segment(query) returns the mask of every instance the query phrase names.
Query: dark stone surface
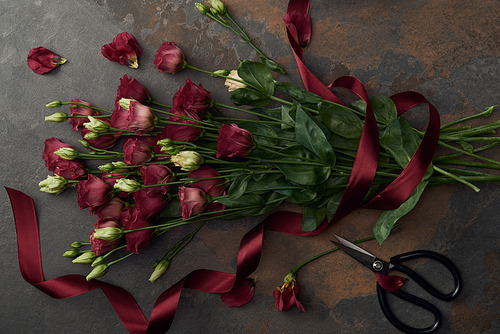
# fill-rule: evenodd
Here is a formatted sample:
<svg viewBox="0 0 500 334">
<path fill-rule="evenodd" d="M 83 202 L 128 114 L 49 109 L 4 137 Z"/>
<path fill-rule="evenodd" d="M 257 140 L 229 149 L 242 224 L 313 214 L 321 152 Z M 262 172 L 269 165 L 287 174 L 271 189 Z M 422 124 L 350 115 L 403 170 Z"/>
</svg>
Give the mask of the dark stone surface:
<svg viewBox="0 0 500 334">
<path fill-rule="evenodd" d="M 74 190 L 54 196 L 38 192 L 38 182 L 49 174 L 41 158 L 44 139 L 55 136 L 78 147 L 78 137 L 67 125 L 44 122 L 43 117 L 55 111 L 43 107 L 48 101 L 78 98 L 106 108 L 112 108 L 119 79 L 125 74 L 132 75 L 145 84 L 156 99 L 168 103 L 179 86 L 183 85 L 187 76 L 209 89 L 217 101 L 228 102 L 228 95 L 221 81 L 190 71 L 183 71 L 174 76 L 158 73 L 153 65 L 154 52 L 165 40 L 172 40 L 182 47 L 192 65 L 212 70 L 236 67 L 240 58 L 256 59 L 256 53 L 214 23 L 210 23 L 195 10 L 193 1 L 133 0 L 6 0 L 0 2 L 0 133 L 1 139 L 0 184 L 21 190 L 34 198 L 39 216 L 43 266 L 46 280 L 70 273 L 88 274 L 88 266 L 73 264 L 61 256 L 71 242 L 86 239 L 96 218 L 78 208 Z M 312 0 L 310 12 L 313 20 L 313 39 L 305 55 L 305 62 L 318 77 L 326 83 L 341 75 L 355 75 L 365 83 L 369 93 L 391 94 L 406 90 L 415 90 L 425 94 L 441 113 L 443 122 L 454 120 L 500 102 L 499 84 L 500 50 L 497 0 L 465 1 L 456 0 L 395 2 L 386 0 L 373 2 Z M 354 240 L 370 235 L 379 212 L 359 209 L 318 237 L 301 238 L 269 232 L 265 236 L 262 262 L 253 276 L 258 278 L 255 296 L 251 303 L 240 308 L 227 308 L 217 295 L 188 290 L 183 291 L 170 333 L 397 333 L 380 312 L 375 292 L 374 276 L 343 255 L 335 253 L 305 267 L 298 276 L 305 313 L 295 309 L 280 314 L 275 310 L 272 292 L 291 268 L 306 259 L 329 248 L 333 232 Z M 452 303 L 434 301 L 444 313 L 443 333 L 497 333 L 500 329 L 500 302 L 499 205 L 498 184 L 487 184 L 477 194 L 463 186 L 440 186 L 427 189 L 415 210 L 402 220 L 403 226 L 380 247 L 374 241 L 364 245 L 384 259 L 398 253 L 418 249 L 431 249 L 449 256 L 461 270 L 464 280 L 464 292 Z M 19 273 L 14 223 L 6 192 L 0 191 L 0 246 L 1 252 L 0 333 L 124 333 L 125 329 L 100 290 L 64 300 L 52 299 L 25 282 Z M 190 228 L 175 230 L 167 237 L 145 249 L 144 253 L 113 269 L 103 280 L 121 286 L 132 293 L 148 318 L 156 299 L 163 291 L 194 269 L 203 268 L 234 272 L 239 242 L 244 233 L 258 222 L 258 218 L 209 224 L 174 261 L 167 275 L 154 284 L 148 283 L 149 267 L 167 243 L 183 236 Z M 283 21 L 287 2 L 282 0 L 227 0 L 226 4 L 233 15 L 248 31 L 262 49 L 286 68 L 291 82 L 299 83 L 299 77 L 286 37 Z M 100 48 L 123 30 L 134 34 L 143 50 L 138 71 L 111 62 L 100 55 Z M 68 59 L 68 63 L 43 77 L 32 73 L 26 65 L 28 50 L 42 45 Z M 439 276 L 430 263 L 420 262 L 414 266 L 437 281 Z M 426 111 L 412 111 L 410 117 L 414 124 L 425 126 Z M 498 160 L 498 149 L 488 155 Z M 411 314 L 424 317 L 418 310 Z"/>
</svg>

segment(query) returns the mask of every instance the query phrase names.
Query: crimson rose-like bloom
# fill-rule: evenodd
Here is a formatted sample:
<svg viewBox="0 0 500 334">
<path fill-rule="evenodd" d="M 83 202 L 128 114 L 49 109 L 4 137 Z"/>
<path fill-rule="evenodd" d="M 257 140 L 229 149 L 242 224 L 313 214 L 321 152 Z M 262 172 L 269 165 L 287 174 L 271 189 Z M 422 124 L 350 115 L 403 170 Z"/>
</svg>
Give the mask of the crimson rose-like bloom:
<svg viewBox="0 0 500 334">
<path fill-rule="evenodd" d="M 78 204 L 82 210 L 85 208 L 90 207 L 91 214 L 97 211 L 104 206 L 107 205 L 111 198 L 112 187 L 96 176 L 92 174 L 89 174 L 87 180 L 80 181 L 78 184 Z"/>
<path fill-rule="evenodd" d="M 133 197 L 136 209 L 143 215 L 146 219 L 156 215 L 164 209 L 168 202 L 167 196 L 160 192 L 148 191 L 148 190 L 153 188 L 144 188 L 133 193 Z"/>
<path fill-rule="evenodd" d="M 89 240 L 90 238 L 91 247 L 92 251 L 98 256 L 114 249 L 119 245 L 120 239 L 114 240 L 112 241 L 100 239 L 94 239 L 95 230 L 90 234 Z M 94 226 L 95 229 L 102 228 L 110 227 L 114 227 L 119 228 L 121 227 L 117 221 L 113 220 L 107 220 L 99 219 Z"/>
<path fill-rule="evenodd" d="M 123 226 L 126 230 L 130 230 L 145 227 L 152 226 L 147 220 L 142 212 L 141 212 L 135 207 L 130 207 L 122 213 L 121 217 L 121 221 Z M 143 248 L 148 245 L 152 238 L 152 229 L 146 229 L 125 234 L 126 242 L 127 246 L 126 249 L 137 254 Z"/>
<path fill-rule="evenodd" d="M 215 197 L 224 195 L 225 191 L 224 193 L 226 179 L 223 178 L 204 180 L 197 181 L 191 184 L 191 187 L 198 188 L 202 189 L 204 192 L 210 196 Z M 218 177 L 220 175 L 216 170 L 211 167 L 207 165 L 203 165 L 198 169 L 189 173 L 187 177 L 198 179 Z M 225 206 L 223 204 L 216 202 L 212 202 L 208 204 L 206 211 L 220 211 L 225 209 Z"/>
<path fill-rule="evenodd" d="M 195 214 L 204 212 L 207 206 L 208 202 L 207 196 L 203 190 L 198 188 L 189 188 L 184 186 L 180 186 L 178 192 L 180 201 L 182 209 L 182 218 L 187 219 Z"/>
<path fill-rule="evenodd" d="M 201 83 L 199 86 L 195 84 L 187 77 L 185 86 L 180 88 L 175 94 L 173 98 L 173 106 L 178 107 L 195 114 L 199 116 L 201 120 L 207 118 L 207 109 L 213 105 L 213 101 L 211 93 L 205 89 Z"/>
<path fill-rule="evenodd" d="M 120 80 L 120 84 L 117 91 L 117 96 L 115 102 L 117 102 L 122 98 L 133 99 L 138 101 L 142 103 L 146 103 L 151 101 L 151 97 L 149 91 L 141 83 L 131 76 L 129 80 L 128 75 L 124 75 Z"/>
<path fill-rule="evenodd" d="M 116 134 L 105 134 L 101 135 L 96 139 L 86 139 L 85 136 L 92 131 L 84 127 L 83 126 L 81 133 L 82 138 L 85 140 L 92 146 L 99 149 L 108 149 L 114 146 L 120 135 Z M 105 123 L 111 125 L 111 124 L 110 120 L 103 118 L 99 119 Z"/>
<path fill-rule="evenodd" d="M 177 123 L 179 124 L 167 124 L 161 135 L 161 139 L 165 138 L 169 138 L 175 141 L 181 141 L 190 142 L 194 141 L 200 137 L 201 133 L 200 128 L 182 124 L 188 124 L 199 125 L 199 123 L 191 119 L 199 120 L 199 117 L 195 114 L 190 113 L 180 108 L 176 107 L 171 107 L 171 113 L 189 117 L 190 119 L 181 118 L 173 115 L 169 116 L 169 121 Z"/>
<path fill-rule="evenodd" d="M 288 311 L 291 307 L 295 306 L 304 312 L 305 310 L 303 305 L 298 301 L 297 296 L 299 292 L 299 287 L 295 279 L 295 275 L 290 273 L 284 278 L 284 283 L 281 287 L 277 287 L 273 294 L 275 298 L 275 306 L 279 312 L 284 311 Z"/>
<path fill-rule="evenodd" d="M 54 169 L 54 174 L 62 177 L 69 180 L 74 180 L 83 179 L 87 177 L 87 170 L 83 164 L 79 161 L 75 159 L 73 160 L 67 160 L 62 158 L 57 161 L 56 167 Z"/>
<path fill-rule="evenodd" d="M 46 164 L 46 167 L 51 171 L 55 169 L 62 158 L 54 153 L 56 151 L 61 148 L 70 148 L 74 149 L 74 147 L 68 144 L 62 142 L 57 138 L 53 137 L 45 140 L 44 143 L 44 150 L 42 154 L 42 157 Z"/>
<path fill-rule="evenodd" d="M 61 57 L 55 53 L 43 47 L 38 47 L 30 50 L 27 60 L 28 66 L 34 73 L 42 75 L 49 72 L 67 61 L 67 59 Z"/>
<path fill-rule="evenodd" d="M 290 34 L 295 41 L 299 44 L 302 49 L 306 48 L 310 42 L 311 37 L 312 33 L 312 25 L 310 16 L 306 13 L 302 13 L 297 11 L 292 11 L 287 13 L 283 19 Z"/>
<path fill-rule="evenodd" d="M 165 72 L 173 74 L 185 68 L 187 64 L 184 53 L 181 49 L 177 47 L 175 43 L 171 42 L 164 42 L 156 52 L 154 62 L 155 66 L 161 73 Z"/>
<path fill-rule="evenodd" d="M 144 105 L 139 102 L 134 100 L 130 100 L 129 107 L 126 116 L 126 125 L 125 129 L 140 135 L 153 130 L 156 124 L 157 119 L 150 107 Z"/>
<path fill-rule="evenodd" d="M 113 39 L 112 43 L 103 45 L 101 49 L 103 56 L 112 61 L 128 66 L 132 68 L 138 68 L 138 55 L 143 53 L 138 44 L 135 38 L 130 33 L 124 32 L 119 34 Z"/>
<path fill-rule="evenodd" d="M 117 197 L 113 197 L 107 205 L 100 208 L 97 212 L 98 217 L 103 220 L 119 220 L 120 218 L 121 212 L 122 212 L 126 209 L 126 205 L 122 198 Z"/>
<path fill-rule="evenodd" d="M 75 102 L 89 106 L 90 107 L 86 107 L 77 105 L 72 105 L 70 109 L 71 113 L 70 116 L 95 116 L 100 114 L 92 108 L 90 103 L 82 101 L 76 98 L 71 100 L 71 102 Z M 89 122 L 88 118 L 84 117 L 80 117 L 76 118 L 71 118 L 69 122 L 73 127 L 73 131 L 78 131 L 78 128 L 83 126 L 84 123 Z"/>
<path fill-rule="evenodd" d="M 139 165 L 145 162 L 148 162 L 152 159 L 153 153 L 150 147 L 154 145 L 148 137 L 148 139 L 139 137 L 130 137 L 124 141 L 123 146 L 124 162 L 128 165 Z"/>
<path fill-rule="evenodd" d="M 222 124 L 219 130 L 219 135 L 217 141 L 217 151 L 216 158 L 225 157 L 244 157 L 248 155 L 254 147 L 255 143 L 252 134 L 247 130 L 243 129 L 239 127 L 236 124 L 233 123 L 229 124 Z"/>
<path fill-rule="evenodd" d="M 153 164 L 154 165 L 141 166 L 140 171 L 144 185 L 150 185 L 168 183 L 172 180 L 173 174 L 171 170 L 167 166 L 163 165 L 159 165 Z M 160 193 L 166 194 L 170 188 L 170 185 L 163 185 L 163 186 L 147 188 L 141 189 L 147 192 L 151 192 Z"/>
</svg>

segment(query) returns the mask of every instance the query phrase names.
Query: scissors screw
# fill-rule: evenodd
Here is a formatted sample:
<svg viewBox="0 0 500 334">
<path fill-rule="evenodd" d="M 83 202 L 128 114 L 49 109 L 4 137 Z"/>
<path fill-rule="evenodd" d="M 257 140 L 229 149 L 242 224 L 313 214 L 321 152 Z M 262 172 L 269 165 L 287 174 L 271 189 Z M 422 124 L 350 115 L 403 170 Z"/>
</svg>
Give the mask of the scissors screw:
<svg viewBox="0 0 500 334">
<path fill-rule="evenodd" d="M 377 260 L 375 261 L 374 261 L 372 266 L 375 271 L 379 271 L 382 270 L 383 266 L 382 262 L 378 260 Z"/>
</svg>

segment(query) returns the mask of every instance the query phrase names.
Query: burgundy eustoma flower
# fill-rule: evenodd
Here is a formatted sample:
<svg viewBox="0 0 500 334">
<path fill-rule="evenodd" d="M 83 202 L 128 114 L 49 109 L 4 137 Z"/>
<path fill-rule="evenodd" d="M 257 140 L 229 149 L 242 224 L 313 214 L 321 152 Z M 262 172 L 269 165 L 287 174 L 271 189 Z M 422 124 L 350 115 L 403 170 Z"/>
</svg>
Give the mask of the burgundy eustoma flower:
<svg viewBox="0 0 500 334">
<path fill-rule="evenodd" d="M 177 47 L 175 43 L 171 42 L 164 42 L 156 52 L 154 62 L 155 66 L 161 73 L 165 72 L 173 74 L 185 68 L 187 64 L 184 53 L 181 49 Z"/>
<path fill-rule="evenodd" d="M 381 287 L 390 292 L 394 292 L 400 289 L 407 281 L 407 279 L 396 275 L 382 275 L 378 273 L 376 273 L 377 282 Z"/>
<path fill-rule="evenodd" d="M 108 149 L 114 146 L 119 137 L 119 134 L 104 134 L 100 135 L 97 139 L 85 139 L 85 135 L 91 132 L 90 130 L 84 127 L 81 131 L 81 135 L 84 140 L 85 140 L 92 146 L 99 149 Z M 106 123 L 111 125 L 111 124 L 110 120 L 103 118 L 99 119 Z"/>
<path fill-rule="evenodd" d="M 167 196 L 160 192 L 149 191 L 147 190 L 153 188 L 145 188 L 133 193 L 134 202 L 136 209 L 142 213 L 146 219 L 156 215 L 164 209 L 168 202 Z"/>
<path fill-rule="evenodd" d="M 56 167 L 54 169 L 54 174 L 65 178 L 70 180 L 74 180 L 83 179 L 87 177 L 87 170 L 83 164 L 79 161 L 75 159 L 76 160 L 67 160 L 62 158 L 57 161 Z"/>
<path fill-rule="evenodd" d="M 248 155 L 254 147 L 255 143 L 252 134 L 248 131 L 239 127 L 236 124 L 233 123 L 229 124 L 222 124 L 219 130 L 219 134 L 217 142 L 217 151 L 216 158 L 225 157 L 244 157 Z"/>
<path fill-rule="evenodd" d="M 76 98 L 70 101 L 86 105 L 87 107 L 76 105 L 72 105 L 70 109 L 71 113 L 70 116 L 95 116 L 100 114 L 92 108 L 90 103 L 82 101 Z M 71 118 L 69 122 L 73 127 L 73 131 L 78 131 L 79 127 L 83 127 L 83 123 L 89 122 L 88 118 L 84 117 L 80 117 L 76 118 Z"/>
<path fill-rule="evenodd" d="M 201 120 L 207 118 L 207 109 L 213 105 L 214 101 L 213 101 L 211 93 L 205 89 L 201 83 L 199 86 L 195 84 L 187 77 L 185 86 L 180 88 L 175 94 L 173 98 L 173 106 L 178 107 L 195 114 L 199 116 Z"/>
<path fill-rule="evenodd" d="M 128 165 L 140 165 L 145 162 L 149 162 L 153 156 L 153 152 L 150 146 L 154 146 L 150 139 L 143 138 L 137 137 L 132 137 L 124 140 L 123 146 L 124 162 Z"/>
<path fill-rule="evenodd" d="M 53 153 L 61 148 L 75 148 L 68 144 L 62 142 L 57 138 L 53 137 L 45 140 L 44 143 L 44 150 L 42 154 L 42 158 L 44 159 L 47 169 L 51 171 L 55 169 L 62 158 Z"/>
<path fill-rule="evenodd" d="M 100 239 L 94 239 L 95 230 L 90 234 L 89 240 L 90 238 L 91 247 L 92 251 L 98 256 L 114 249 L 119 245 L 120 239 L 114 240 L 112 241 Z M 117 221 L 113 220 L 107 220 L 99 219 L 94 226 L 95 229 L 100 228 L 115 227 L 119 228 L 121 227 Z"/>
<path fill-rule="evenodd" d="M 226 178 L 218 178 L 214 179 L 203 180 L 197 181 L 191 184 L 191 187 L 198 188 L 202 189 L 208 196 L 214 197 L 221 196 L 225 194 L 225 188 Z M 189 173 L 188 177 L 198 179 L 208 178 L 219 177 L 220 175 L 216 170 L 211 167 L 207 165 L 203 165 L 198 169 Z M 205 210 L 210 211 L 220 211 L 225 209 L 225 206 L 223 204 L 216 202 L 210 202 Z"/>
<path fill-rule="evenodd" d="M 207 196 L 203 190 L 198 188 L 192 188 L 181 186 L 178 192 L 181 205 L 182 209 L 182 218 L 186 219 L 196 214 L 204 212 L 207 206 L 208 202 Z"/>
<path fill-rule="evenodd" d="M 130 100 L 130 104 L 126 116 L 126 129 L 139 135 L 152 131 L 155 127 L 157 119 L 150 107 L 144 105 L 139 102 L 134 100 Z"/>
<path fill-rule="evenodd" d="M 187 119 L 179 118 L 175 116 L 170 116 L 169 121 L 179 123 L 177 124 L 167 124 L 165 128 L 162 133 L 164 138 L 169 138 L 175 141 L 193 142 L 201 136 L 201 132 L 200 128 L 182 124 L 187 124 L 200 125 L 195 121 Z"/>
<path fill-rule="evenodd" d="M 283 20 L 285 23 L 292 38 L 299 44 L 302 49 L 306 48 L 310 42 L 311 37 L 312 33 L 312 25 L 310 16 L 306 13 L 302 13 L 297 11 L 292 11 L 287 13 Z"/>
<path fill-rule="evenodd" d="M 172 171 L 168 167 L 164 165 L 160 165 L 152 164 L 154 165 L 141 166 L 140 171 L 144 185 L 150 185 L 168 183 L 172 181 L 173 175 Z M 170 188 L 170 185 L 163 185 L 163 186 L 147 188 L 141 189 L 147 192 L 153 192 L 166 194 Z"/>
<path fill-rule="evenodd" d="M 38 47 L 30 50 L 27 60 L 28 66 L 34 73 L 42 75 L 49 72 L 67 61 L 66 59 L 61 57 L 55 53 L 43 47 Z"/>
<path fill-rule="evenodd" d="M 138 101 L 142 103 L 147 103 L 151 101 L 151 97 L 149 91 L 141 83 L 131 76 L 129 80 L 128 75 L 124 75 L 120 80 L 120 84 L 117 91 L 116 103 L 122 98 L 133 99 Z"/>
<path fill-rule="evenodd" d="M 126 249 L 137 254 L 143 248 L 148 245 L 152 238 L 152 229 L 147 229 L 138 231 L 126 233 L 125 236 L 127 245 Z M 123 226 L 126 230 L 130 230 L 145 227 L 151 226 L 143 214 L 135 207 L 130 207 L 122 213 L 121 218 L 121 222 Z"/>
<path fill-rule="evenodd" d="M 119 34 L 113 39 L 112 43 L 103 45 L 101 49 L 103 56 L 112 61 L 128 66 L 132 68 L 138 68 L 138 55 L 143 53 L 138 44 L 135 38 L 130 33 L 124 32 Z"/>
<path fill-rule="evenodd" d="M 126 130 L 126 129 L 128 122 L 127 120 L 128 110 L 124 108 L 117 102 L 115 104 L 115 108 L 110 118 L 110 123 L 113 128 Z"/>
<path fill-rule="evenodd" d="M 80 181 L 78 184 L 78 203 L 81 209 L 89 207 L 92 214 L 97 211 L 104 206 L 107 205 L 111 198 L 112 187 L 96 176 L 92 174 L 89 174 L 87 180 Z"/>
<path fill-rule="evenodd" d="M 291 307 L 295 306 L 304 312 L 305 310 L 303 305 L 298 301 L 297 296 L 299 292 L 299 287 L 294 277 L 289 273 L 285 278 L 285 282 L 281 287 L 277 287 L 273 294 L 275 298 L 275 306 L 279 312 L 284 311 L 288 311 Z"/>
<path fill-rule="evenodd" d="M 113 197 L 107 205 L 100 208 L 97 212 L 98 217 L 103 220 L 119 220 L 122 212 L 126 209 L 126 205 L 122 198 L 117 197 Z"/>
</svg>

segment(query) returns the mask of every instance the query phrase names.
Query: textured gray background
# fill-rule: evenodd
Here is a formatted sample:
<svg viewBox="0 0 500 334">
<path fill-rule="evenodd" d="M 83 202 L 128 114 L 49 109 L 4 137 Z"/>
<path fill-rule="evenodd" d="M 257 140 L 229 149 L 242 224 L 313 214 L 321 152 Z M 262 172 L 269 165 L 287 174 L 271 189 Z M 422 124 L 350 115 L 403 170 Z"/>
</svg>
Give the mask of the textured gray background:
<svg viewBox="0 0 500 334">
<path fill-rule="evenodd" d="M 236 67 L 240 58 L 255 59 L 255 52 L 203 17 L 194 8 L 194 1 L 133 0 L 0 0 L 0 185 L 19 189 L 34 198 L 39 216 L 43 266 L 46 280 L 70 273 L 88 274 L 88 267 L 74 264 L 61 256 L 72 241 L 86 239 L 96 218 L 78 208 L 74 190 L 54 196 L 38 192 L 38 182 L 49 174 L 41 157 L 44 139 L 55 136 L 76 146 L 78 137 L 68 125 L 44 122 L 43 117 L 53 113 L 43 106 L 54 99 L 69 100 L 76 97 L 102 107 L 112 108 L 119 80 L 124 74 L 132 75 L 147 86 L 155 99 L 169 103 L 172 96 L 187 76 L 209 89 L 217 101 L 228 101 L 222 82 L 186 70 L 174 76 L 158 73 L 153 66 L 154 53 L 163 41 L 172 40 L 182 47 L 193 65 L 211 70 Z M 365 83 L 370 93 L 391 94 L 406 90 L 415 90 L 425 94 L 441 113 L 443 121 L 450 121 L 500 102 L 498 79 L 500 70 L 499 27 L 497 1 L 340 1 L 312 1 L 313 39 L 304 61 L 321 80 L 328 82 L 341 75 L 355 75 Z M 255 298 L 245 307 L 229 309 L 215 295 L 189 290 L 183 291 L 171 333 L 353 333 L 396 332 L 384 318 L 376 300 L 373 276 L 341 254 L 333 254 L 308 266 L 299 274 L 300 298 L 307 310 L 304 314 L 295 309 L 285 313 L 275 311 L 272 292 L 289 270 L 305 259 L 328 248 L 332 233 L 339 233 L 352 240 L 370 235 L 378 212 L 358 210 L 320 236 L 306 239 L 266 232 L 261 265 L 254 275 L 258 280 Z M 464 276 L 464 291 L 454 303 L 436 303 L 445 315 L 442 333 L 495 333 L 499 331 L 500 268 L 498 217 L 498 184 L 482 185 L 479 195 L 464 186 L 442 186 L 428 189 L 416 209 L 402 220 L 404 226 L 381 247 L 372 242 L 365 245 L 382 257 L 420 248 L 438 251 L 452 258 Z M 4 190 L 0 194 L 0 333 L 124 333 L 125 329 L 102 293 L 95 291 L 65 300 L 53 300 L 25 282 L 19 273 L 13 216 Z M 205 268 L 234 272 L 239 239 L 260 220 L 251 219 L 234 222 L 215 222 L 207 226 L 175 260 L 165 276 L 154 284 L 148 282 L 150 263 L 171 240 L 175 240 L 189 231 L 189 227 L 174 232 L 123 265 L 115 266 L 103 280 L 121 286 L 131 292 L 148 318 L 155 301 L 162 291 L 194 269 Z M 234 0 L 226 2 L 233 16 L 245 26 L 265 52 L 287 68 L 290 81 L 298 83 L 299 79 L 281 19 L 286 11 L 286 0 L 255 1 Z M 100 55 L 100 48 L 123 30 L 134 34 L 144 52 L 137 71 L 111 62 Z M 33 74 L 26 64 L 28 50 L 42 45 L 69 59 L 67 64 L 44 76 Z M 427 112 L 420 110 L 410 114 L 413 124 L 425 125 Z M 419 270 L 435 276 L 434 268 L 426 263 L 418 263 Z M 489 156 L 499 159 L 497 149 Z"/>
</svg>

